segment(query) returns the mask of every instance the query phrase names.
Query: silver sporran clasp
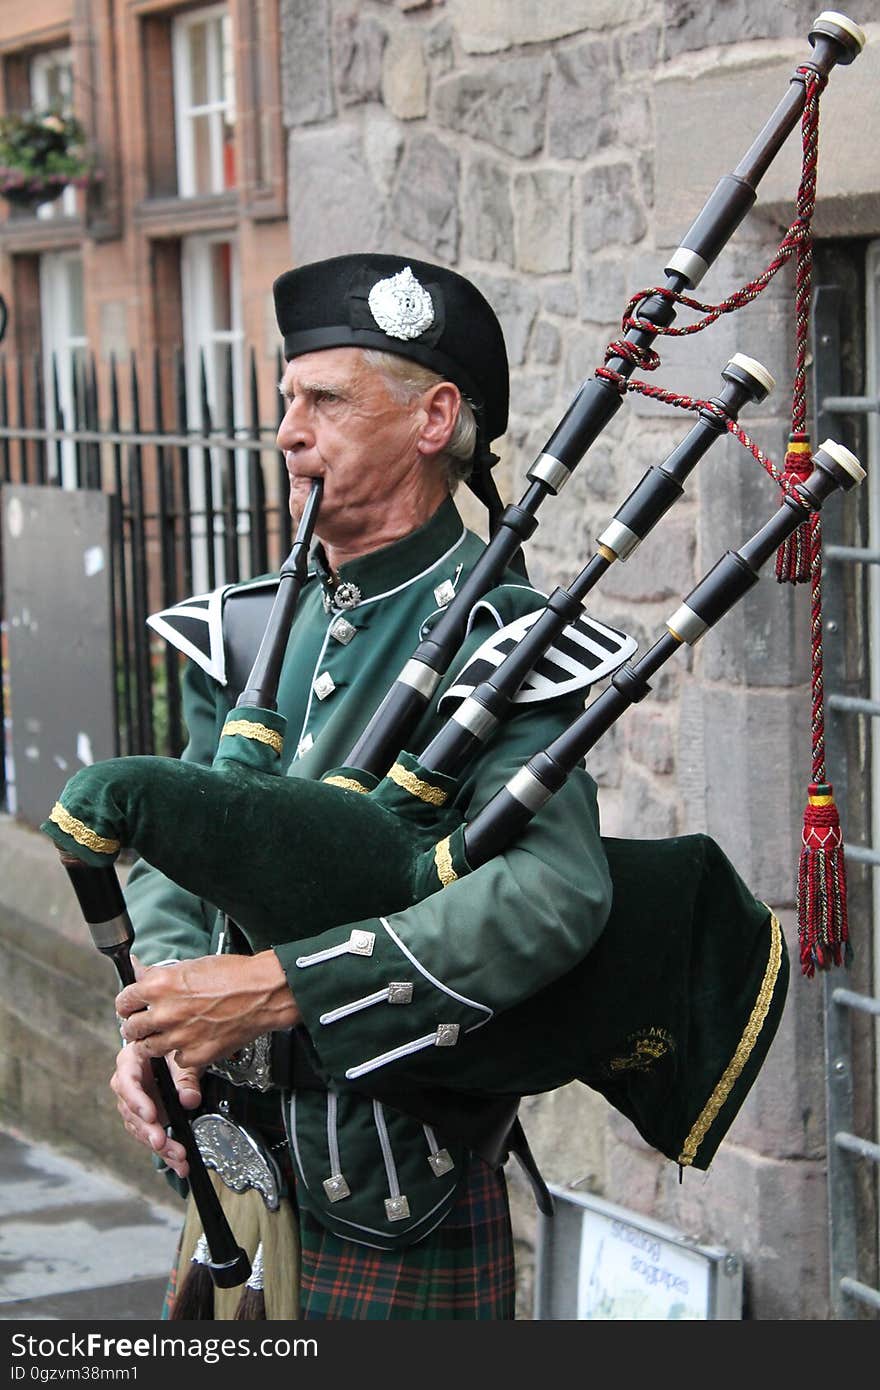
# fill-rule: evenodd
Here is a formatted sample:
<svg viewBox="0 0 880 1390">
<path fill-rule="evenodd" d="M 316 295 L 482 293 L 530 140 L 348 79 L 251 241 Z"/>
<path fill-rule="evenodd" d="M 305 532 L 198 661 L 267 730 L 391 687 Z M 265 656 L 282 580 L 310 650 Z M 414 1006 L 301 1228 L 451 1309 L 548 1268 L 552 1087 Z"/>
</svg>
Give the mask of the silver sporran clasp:
<svg viewBox="0 0 880 1390">
<path fill-rule="evenodd" d="M 282 1192 L 282 1181 L 278 1165 L 257 1138 L 222 1114 L 208 1113 L 196 1117 L 192 1122 L 193 1133 L 205 1164 L 216 1172 L 224 1184 L 234 1191 L 240 1193 L 252 1188 L 259 1192 L 268 1210 L 273 1211 L 278 1209 Z"/>
</svg>

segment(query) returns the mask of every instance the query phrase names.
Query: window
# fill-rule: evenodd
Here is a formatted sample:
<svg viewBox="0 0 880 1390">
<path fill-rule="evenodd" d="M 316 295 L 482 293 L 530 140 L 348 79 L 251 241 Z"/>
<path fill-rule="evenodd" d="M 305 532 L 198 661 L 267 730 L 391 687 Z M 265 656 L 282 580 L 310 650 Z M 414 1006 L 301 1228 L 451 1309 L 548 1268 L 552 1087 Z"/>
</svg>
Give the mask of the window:
<svg viewBox="0 0 880 1390">
<path fill-rule="evenodd" d="M 241 326 L 238 257 L 236 244 L 221 234 L 190 236 L 183 241 L 181 265 L 185 369 L 190 428 L 208 426 L 226 438 L 243 422 L 243 335 Z M 194 541 L 193 570 L 198 592 L 205 590 L 224 580 L 237 577 L 239 566 L 246 562 L 248 474 L 248 451 L 232 451 L 219 447 L 210 451 L 190 450 L 190 486 Z M 221 513 L 237 512 L 233 529 L 239 536 L 239 557 L 223 552 Z M 214 533 L 213 545 L 207 545 L 207 537 Z"/>
<path fill-rule="evenodd" d="M 73 67 L 71 50 L 66 48 L 45 51 L 34 56 L 30 64 L 30 81 L 31 105 L 36 110 L 57 110 L 66 116 L 72 113 Z M 37 217 L 47 220 L 60 216 L 75 216 L 77 212 L 77 189 L 68 186 L 58 200 L 38 206 Z"/>
<path fill-rule="evenodd" d="M 85 327 L 83 273 L 82 260 L 78 252 L 46 253 L 40 259 L 40 296 L 42 327 L 44 388 L 47 425 L 70 429 L 75 427 L 76 376 L 84 369 L 87 347 Z M 56 454 L 54 443 L 48 445 L 48 475 L 57 476 L 57 460 L 60 456 L 61 480 L 65 487 L 76 487 L 76 445 L 65 439 Z"/>
<path fill-rule="evenodd" d="M 234 143 L 235 114 L 233 61 L 230 17 L 224 5 L 178 15 L 175 19 L 172 38 L 177 146 L 178 190 L 181 198 L 221 193 L 236 186 Z"/>
</svg>

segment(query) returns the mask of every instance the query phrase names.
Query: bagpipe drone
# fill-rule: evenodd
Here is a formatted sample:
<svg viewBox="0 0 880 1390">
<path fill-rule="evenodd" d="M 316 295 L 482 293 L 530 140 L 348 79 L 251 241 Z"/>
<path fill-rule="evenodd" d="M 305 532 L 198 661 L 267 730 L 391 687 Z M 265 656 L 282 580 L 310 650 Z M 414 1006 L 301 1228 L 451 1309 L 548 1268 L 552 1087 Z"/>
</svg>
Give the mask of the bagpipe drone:
<svg viewBox="0 0 880 1390">
<path fill-rule="evenodd" d="M 505 510 L 484 553 L 395 681 L 344 763 L 316 782 L 286 776 L 281 760 L 285 721 L 276 709 L 277 683 L 320 501 L 319 482 L 310 495 L 247 686 L 228 717 L 211 768 L 158 757 L 111 758 L 71 777 L 43 828 L 58 846 L 97 946 L 113 958 L 124 984 L 130 982 L 132 932 L 113 862 L 125 847 L 233 919 L 254 951 L 291 939 L 291 902 L 301 936 L 410 906 L 473 872 L 512 845 L 621 714 L 650 691 L 649 681 L 678 648 L 696 643 L 754 584 L 769 558 L 793 552 L 831 494 L 854 487 L 865 475 L 851 452 L 828 440 L 811 456 L 805 439 L 803 390 L 798 391 L 787 471 L 777 470 L 737 425 L 740 408 L 764 398 L 774 384 L 766 368 L 739 353 L 727 364 L 718 396 L 698 402 L 631 380 L 634 370 L 656 365 L 655 338 L 673 329 L 677 304 L 706 311 L 699 328 L 755 297 L 790 256 L 797 256 L 799 293 L 809 295 L 809 252 L 819 95 L 833 66 L 852 62 L 865 42 L 861 30 L 843 15 L 824 11 L 811 29 L 812 57 L 797 68 L 785 97 L 735 171 L 722 179 L 665 268 L 665 286 L 636 295 L 624 313 L 624 337 L 610 345 L 603 365 L 581 388 L 529 473 L 526 495 Z M 568 974 L 459 1040 L 454 1067 L 437 1068 L 434 1040 L 377 1075 L 361 1067 L 346 1082 L 431 1124 L 457 1094 L 484 1097 L 533 1095 L 578 1080 L 601 1092 L 663 1154 L 684 1166 L 707 1168 L 762 1065 L 782 1014 L 789 962 L 778 921 L 747 889 L 718 846 L 704 835 L 654 841 L 603 839 L 615 891 L 611 915 L 597 943 Z M 584 687 L 608 675 L 608 686 L 560 736 L 534 757 L 465 825 L 453 806 L 457 779 L 512 709 L 535 693 L 535 673 L 549 654 L 585 648 L 601 630 L 584 615 L 583 600 L 610 565 L 627 557 L 681 495 L 687 477 L 712 444 L 730 432 L 748 447 L 783 490 L 776 512 L 750 539 L 724 555 L 685 598 L 652 648 L 635 662 L 631 643 L 622 641 L 580 681 Z M 473 605 L 494 586 L 536 524 L 539 504 L 559 491 L 632 388 L 696 411 L 697 423 L 664 463 L 648 471 L 601 534 L 595 554 L 571 584 L 476 653 L 448 693 L 460 701 L 438 734 L 417 755 L 403 751 L 460 649 Z M 688 296 L 752 207 L 759 181 L 799 119 L 804 133 L 804 165 L 796 218 L 768 271 L 722 306 L 702 306 Z M 248 1263 L 229 1233 L 163 1061 L 155 1067 L 175 1136 L 186 1146 L 216 1283 L 243 1283 Z M 331 880 L 315 874 L 330 827 L 350 871 Z M 840 939 L 810 946 L 820 968 L 840 959 Z M 233 851 L 224 824 L 253 845 L 246 858 Z M 799 328 L 796 385 L 802 387 L 806 353 Z M 167 830 L 183 823 L 187 842 Z"/>
</svg>

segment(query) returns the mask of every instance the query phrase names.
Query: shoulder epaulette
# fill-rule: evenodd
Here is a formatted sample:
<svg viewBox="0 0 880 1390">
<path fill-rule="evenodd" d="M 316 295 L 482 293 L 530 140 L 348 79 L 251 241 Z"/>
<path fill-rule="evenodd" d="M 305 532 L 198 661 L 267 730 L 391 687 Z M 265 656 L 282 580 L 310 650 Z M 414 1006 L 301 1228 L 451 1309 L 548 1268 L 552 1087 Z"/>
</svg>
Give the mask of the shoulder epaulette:
<svg viewBox="0 0 880 1390">
<path fill-rule="evenodd" d="M 638 642 L 627 634 L 582 613 L 559 634 L 532 668 L 513 698 L 513 704 L 546 702 L 586 688 L 609 676 L 635 653 Z M 487 611 L 499 628 L 474 653 L 439 700 L 438 709 L 442 712 L 453 702 L 467 697 L 484 681 L 489 678 L 545 611 L 543 607 L 523 613 L 503 626 L 499 605 L 485 599 L 475 604 L 471 617 L 471 625 L 478 611 Z M 538 596 L 534 590 L 524 589 L 519 597 Z"/>
<path fill-rule="evenodd" d="M 278 583 L 278 575 L 268 575 L 239 584 L 223 585 L 207 593 L 194 596 L 149 616 L 146 621 L 150 628 L 189 658 L 221 685 L 228 685 L 240 666 L 247 661 L 247 652 L 238 653 L 242 643 L 249 650 L 250 644 L 247 640 L 262 617 L 251 663 L 256 654 Z"/>
</svg>

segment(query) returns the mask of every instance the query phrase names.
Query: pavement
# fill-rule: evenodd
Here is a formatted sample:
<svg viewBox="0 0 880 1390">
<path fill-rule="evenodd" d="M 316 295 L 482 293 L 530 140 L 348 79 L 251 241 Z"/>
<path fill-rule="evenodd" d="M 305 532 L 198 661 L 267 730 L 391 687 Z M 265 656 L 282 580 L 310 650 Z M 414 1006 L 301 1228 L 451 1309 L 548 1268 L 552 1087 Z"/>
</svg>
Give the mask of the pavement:
<svg viewBox="0 0 880 1390">
<path fill-rule="evenodd" d="M 99 1172 L 44 1144 L 31 1142 L 19 1132 L 0 1129 L 0 1320 L 63 1320 L 67 1321 L 158 1320 L 182 1222 L 182 1207 L 150 1201 L 112 1176 Z"/>
</svg>

